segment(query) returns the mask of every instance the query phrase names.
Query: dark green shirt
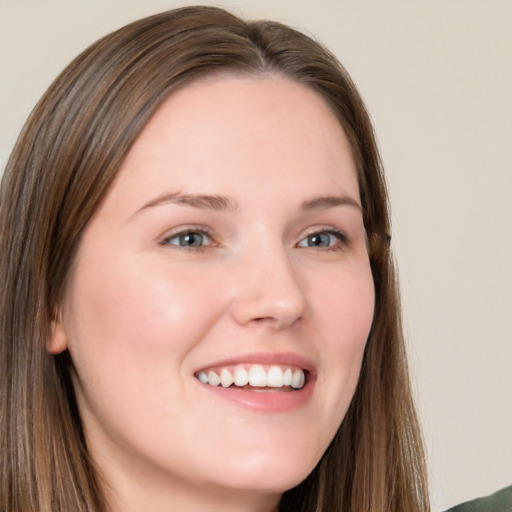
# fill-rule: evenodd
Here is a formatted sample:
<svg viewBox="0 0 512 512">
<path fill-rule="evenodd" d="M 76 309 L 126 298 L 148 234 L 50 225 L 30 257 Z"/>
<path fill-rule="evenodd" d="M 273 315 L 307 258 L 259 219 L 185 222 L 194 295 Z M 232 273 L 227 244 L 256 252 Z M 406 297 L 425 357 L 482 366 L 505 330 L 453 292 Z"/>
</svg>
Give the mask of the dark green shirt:
<svg viewBox="0 0 512 512">
<path fill-rule="evenodd" d="M 495 493 L 487 497 L 481 498 L 461 504 L 450 509 L 445 512 L 512 512 L 512 485 Z"/>
</svg>

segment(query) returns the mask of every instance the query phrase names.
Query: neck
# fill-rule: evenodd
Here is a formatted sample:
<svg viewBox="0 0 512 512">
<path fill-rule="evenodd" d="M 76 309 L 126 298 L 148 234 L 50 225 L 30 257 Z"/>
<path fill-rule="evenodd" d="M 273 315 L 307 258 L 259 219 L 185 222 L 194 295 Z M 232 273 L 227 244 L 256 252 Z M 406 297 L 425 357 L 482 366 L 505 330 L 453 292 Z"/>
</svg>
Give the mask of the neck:
<svg viewBox="0 0 512 512">
<path fill-rule="evenodd" d="M 162 512 L 172 510 L 178 510 L 182 512 L 217 512 L 221 510 L 225 512 L 278 512 L 281 495 L 278 493 L 258 491 L 251 489 L 238 489 L 226 488 L 206 483 L 187 483 L 170 478 L 162 479 L 152 475 L 150 477 L 132 474 L 132 478 L 124 472 L 116 475 L 105 475 L 110 491 L 108 512 Z"/>
<path fill-rule="evenodd" d="M 194 493 L 177 493 L 171 488 L 165 492 L 151 493 L 146 490 L 141 493 L 131 491 L 127 493 L 116 493 L 111 501 L 112 505 L 107 511 L 112 512 L 162 512 L 170 510 L 178 510 L 182 512 L 217 512 L 221 510 L 225 512 L 278 512 L 279 497 L 271 496 L 263 496 L 248 492 L 227 492 L 223 494 L 206 490 L 202 488 L 196 488 Z"/>
</svg>

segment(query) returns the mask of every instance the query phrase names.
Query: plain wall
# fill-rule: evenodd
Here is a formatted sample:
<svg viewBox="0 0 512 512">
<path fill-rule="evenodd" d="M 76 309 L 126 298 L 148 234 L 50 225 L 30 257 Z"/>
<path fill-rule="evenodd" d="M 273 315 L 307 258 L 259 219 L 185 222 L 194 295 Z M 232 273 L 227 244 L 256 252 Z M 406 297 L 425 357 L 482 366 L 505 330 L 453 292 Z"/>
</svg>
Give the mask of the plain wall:
<svg viewBox="0 0 512 512">
<path fill-rule="evenodd" d="M 393 244 L 400 267 L 406 331 L 415 386 L 427 442 L 431 471 L 434 511 L 512 483 L 512 349 L 510 323 L 512 312 L 512 170 L 510 161 L 512 146 L 512 0 L 377 1 L 277 0 L 229 0 L 214 3 L 253 17 L 267 17 L 282 20 L 317 36 L 335 52 L 356 81 L 374 119 L 387 172 L 393 208 Z M 80 51 L 96 38 L 137 18 L 186 3 L 167 0 L 0 0 L 0 169 L 4 168 L 9 151 L 29 111 L 57 73 Z"/>
</svg>

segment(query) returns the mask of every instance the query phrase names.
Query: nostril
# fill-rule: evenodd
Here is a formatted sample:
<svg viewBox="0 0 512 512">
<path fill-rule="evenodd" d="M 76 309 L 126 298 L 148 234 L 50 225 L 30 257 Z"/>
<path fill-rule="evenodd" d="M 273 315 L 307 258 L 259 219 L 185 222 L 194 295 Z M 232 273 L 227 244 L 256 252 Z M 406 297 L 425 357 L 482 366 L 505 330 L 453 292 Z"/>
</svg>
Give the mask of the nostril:
<svg viewBox="0 0 512 512">
<path fill-rule="evenodd" d="M 286 326 L 295 325 L 302 320 L 302 316 L 293 319 L 289 319 L 285 317 L 276 315 L 274 318 L 273 316 L 257 317 L 250 320 L 253 325 L 259 325 L 263 326 L 268 325 L 269 327 L 273 327 L 277 329 Z"/>
<path fill-rule="evenodd" d="M 276 329 L 294 325 L 305 313 L 307 306 L 307 298 L 301 282 L 287 268 L 280 272 L 274 271 L 272 279 L 262 278 L 261 271 L 255 274 L 246 275 L 244 279 L 237 280 L 234 292 L 232 307 L 233 317 L 239 325 L 267 326 Z"/>
<path fill-rule="evenodd" d="M 278 325 L 278 323 L 279 323 L 277 319 L 273 317 L 268 316 L 266 317 L 258 317 L 251 319 L 250 323 L 254 325 L 265 326 L 273 327 Z"/>
</svg>

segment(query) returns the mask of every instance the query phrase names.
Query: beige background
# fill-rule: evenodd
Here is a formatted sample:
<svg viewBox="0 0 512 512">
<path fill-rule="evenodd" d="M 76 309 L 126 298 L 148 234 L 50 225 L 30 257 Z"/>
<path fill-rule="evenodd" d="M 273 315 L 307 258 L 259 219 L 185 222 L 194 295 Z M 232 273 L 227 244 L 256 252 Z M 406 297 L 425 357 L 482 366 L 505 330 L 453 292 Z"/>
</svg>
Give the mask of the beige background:
<svg viewBox="0 0 512 512">
<path fill-rule="evenodd" d="M 400 265 L 407 335 L 411 345 L 411 363 L 429 451 L 435 511 L 512 483 L 512 334 L 509 326 L 512 313 L 512 167 L 512 0 L 376 1 L 226 0 L 220 4 L 251 16 L 281 19 L 318 36 L 339 56 L 359 86 L 373 116 L 388 175 L 394 213 L 394 245 Z M 10 149 L 31 107 L 63 66 L 84 47 L 103 34 L 141 16 L 186 3 L 169 0 L 0 0 L 0 170 L 4 167 Z"/>
</svg>

